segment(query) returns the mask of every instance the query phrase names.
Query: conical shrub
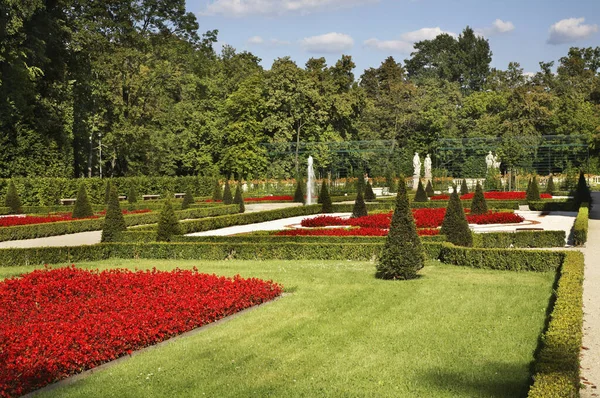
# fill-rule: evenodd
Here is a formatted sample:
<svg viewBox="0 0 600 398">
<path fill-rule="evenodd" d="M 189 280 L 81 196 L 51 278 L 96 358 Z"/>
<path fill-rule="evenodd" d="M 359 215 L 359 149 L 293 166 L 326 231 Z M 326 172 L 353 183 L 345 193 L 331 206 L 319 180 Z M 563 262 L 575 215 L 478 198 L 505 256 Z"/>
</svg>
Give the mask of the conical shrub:
<svg viewBox="0 0 600 398">
<path fill-rule="evenodd" d="M 553 176 L 551 175 L 547 183 L 546 187 L 545 192 L 551 195 L 553 195 L 553 194 L 555 191 L 556 190 L 553 178 Z"/>
<path fill-rule="evenodd" d="M 421 181 L 422 180 L 419 180 L 417 190 L 414 198 L 414 202 L 426 202 L 428 201 L 428 197 L 426 192 Z"/>
<path fill-rule="evenodd" d="M 478 181 L 477 183 L 475 191 L 471 204 L 471 214 L 476 215 L 488 214 L 488 209 L 487 202 L 484 195 L 482 187 Z"/>
<path fill-rule="evenodd" d="M 137 198 L 138 195 L 137 190 L 134 183 L 130 183 L 129 190 L 127 197 L 128 202 L 131 204 L 132 204 L 136 203 L 138 199 Z"/>
<path fill-rule="evenodd" d="M 184 209 L 188 209 L 194 202 L 194 198 L 189 187 L 186 190 L 183 200 L 181 208 Z"/>
<path fill-rule="evenodd" d="M 576 189 L 574 195 L 574 200 L 578 208 L 582 203 L 588 203 L 590 208 L 592 207 L 592 201 L 591 192 L 584 175 L 583 171 L 580 171 L 579 177 Z"/>
<path fill-rule="evenodd" d="M 461 185 L 461 187 L 460 194 L 463 195 L 469 194 L 469 191 L 468 186 L 466 180 L 467 179 L 463 179 Z"/>
<path fill-rule="evenodd" d="M 352 218 L 363 217 L 368 215 L 366 204 L 361 191 L 360 190 L 357 194 L 352 213 Z"/>
<path fill-rule="evenodd" d="M 302 179 L 300 177 L 296 178 L 296 185 L 293 202 L 298 203 L 304 203 L 305 201 L 303 187 L 303 183 Z"/>
<path fill-rule="evenodd" d="M 22 204 L 15 185 L 13 181 L 11 180 L 8 187 L 7 192 L 5 199 L 5 207 L 9 207 L 9 214 L 20 214 L 24 211 L 22 209 Z"/>
<path fill-rule="evenodd" d="M 105 185 L 105 189 L 104 204 L 108 204 L 109 200 L 110 200 L 111 182 L 109 179 L 107 179 Z"/>
<path fill-rule="evenodd" d="M 223 199 L 223 194 L 221 186 L 218 179 L 215 181 L 214 190 L 213 188 L 212 200 L 216 202 L 218 201 L 222 201 Z"/>
<path fill-rule="evenodd" d="M 328 185 L 326 179 L 323 179 L 321 190 L 319 197 L 320 197 L 321 201 L 322 208 L 321 209 L 321 213 L 333 213 L 333 207 L 330 195 L 329 194 Z"/>
<path fill-rule="evenodd" d="M 224 188 L 223 197 L 223 203 L 226 205 L 231 205 L 233 202 L 233 198 L 231 190 L 228 179 L 226 179 Z"/>
<path fill-rule="evenodd" d="M 370 182 L 371 181 L 367 181 L 366 188 L 365 186 L 364 200 L 371 202 L 376 200 L 376 195 L 373 190 L 373 188 Z"/>
<path fill-rule="evenodd" d="M 425 190 L 426 193 L 428 197 L 434 196 L 435 194 L 433 187 L 431 183 L 431 180 L 428 180 Z"/>
<path fill-rule="evenodd" d="M 468 224 L 461 201 L 456 189 L 454 191 L 451 195 L 440 232 L 441 235 L 445 235 L 448 241 L 456 245 L 470 247 L 473 245 L 473 237 Z"/>
<path fill-rule="evenodd" d="M 417 272 L 424 267 L 425 261 L 425 255 L 422 243 L 417 233 L 414 218 L 411 211 L 407 195 L 405 184 L 399 184 L 395 209 L 393 214 L 389 232 L 381 256 L 378 261 L 376 267 L 376 277 L 383 279 L 394 279 L 405 280 L 417 278 Z"/>
<path fill-rule="evenodd" d="M 243 194 L 242 192 L 243 190 L 241 182 L 238 182 L 235 194 L 233 201 L 233 204 L 237 204 L 239 207 L 239 212 L 244 214 L 245 210 L 245 206 L 243 198 Z"/>
<path fill-rule="evenodd" d="M 88 198 L 86 189 L 84 183 L 81 183 L 79 187 L 77 196 L 76 200 L 72 214 L 72 218 L 81 218 L 90 217 L 94 215 L 93 210 Z"/>
<path fill-rule="evenodd" d="M 164 204 L 160 214 L 159 219 L 157 230 L 157 235 L 156 240 L 159 242 L 170 242 L 173 236 L 181 234 L 181 228 L 178 220 L 176 216 L 172 205 L 171 204 L 171 200 L 167 199 Z"/>
<path fill-rule="evenodd" d="M 526 198 L 530 201 L 539 201 L 540 199 L 539 184 L 538 186 L 537 176 L 534 175 L 534 176 L 531 181 L 531 184 L 529 190 L 529 196 Z"/>
<path fill-rule="evenodd" d="M 391 167 L 387 167 L 385 179 L 386 177 L 386 185 L 388 188 L 388 192 L 393 193 L 391 192 L 396 192 L 396 186 L 395 182 L 394 173 Z"/>
<path fill-rule="evenodd" d="M 528 201 L 531 200 L 531 193 L 532 183 L 531 179 L 529 179 L 526 191 L 526 198 Z"/>
<path fill-rule="evenodd" d="M 120 206 L 116 187 L 111 186 L 109 194 L 109 199 L 103 227 L 101 241 L 104 242 L 117 242 L 121 233 L 126 230 L 126 225 Z"/>
</svg>

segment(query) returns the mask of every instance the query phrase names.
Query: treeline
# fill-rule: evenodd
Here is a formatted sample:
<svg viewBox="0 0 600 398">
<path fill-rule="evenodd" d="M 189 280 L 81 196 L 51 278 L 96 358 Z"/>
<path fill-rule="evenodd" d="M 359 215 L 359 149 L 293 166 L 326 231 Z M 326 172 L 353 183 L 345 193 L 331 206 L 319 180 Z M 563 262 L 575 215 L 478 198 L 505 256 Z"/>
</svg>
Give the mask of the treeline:
<svg viewBox="0 0 600 398">
<path fill-rule="evenodd" d="M 434 154 L 442 138 L 497 137 L 504 143 L 497 150 L 505 163 L 516 164 L 523 156 L 516 139 L 555 134 L 580 137 L 591 149 L 590 171 L 597 171 L 600 127 L 600 48 L 572 48 L 558 63 L 555 74 L 552 62 L 540 63 L 540 72 L 527 77 L 518 63 L 511 63 L 505 71 L 490 68 L 492 53 L 487 40 L 474 34 L 468 26 L 457 39 L 446 34 L 415 44 L 415 51 L 403 64 L 390 57 L 377 68 L 369 68 L 356 77 L 352 57 L 343 55 L 334 65 L 327 65 L 324 58 L 311 58 L 301 67 L 287 57 L 276 59 L 269 70 L 262 69 L 256 56 L 225 46 L 219 55 L 214 51 L 218 31 L 210 31 L 198 36 L 198 24 L 193 14 L 185 12 L 185 0 L 116 0 L 109 2 L 92 2 L 85 0 L 58 0 L 18 2 L 0 0 L 0 177 L 25 176 L 81 177 L 108 176 L 239 175 L 245 177 L 293 177 L 305 154 L 296 155 L 294 141 L 311 143 L 390 140 L 395 159 L 375 157 L 380 174 L 386 163 L 405 164 L 410 175 L 410 159 L 415 151 Z M 352 166 L 367 156 L 358 151 L 339 160 L 323 145 L 313 150 L 316 167 L 326 170 L 342 161 Z"/>
</svg>

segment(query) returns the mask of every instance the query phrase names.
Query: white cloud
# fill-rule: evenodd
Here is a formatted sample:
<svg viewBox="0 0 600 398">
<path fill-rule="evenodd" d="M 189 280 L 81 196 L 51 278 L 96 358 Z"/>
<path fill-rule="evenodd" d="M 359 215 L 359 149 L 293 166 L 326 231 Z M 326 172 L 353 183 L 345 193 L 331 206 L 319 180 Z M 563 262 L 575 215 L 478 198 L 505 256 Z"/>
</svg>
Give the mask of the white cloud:
<svg viewBox="0 0 600 398">
<path fill-rule="evenodd" d="M 476 30 L 476 33 L 482 36 L 487 36 L 485 37 L 501 34 L 507 33 L 512 31 L 516 28 L 513 23 L 509 21 L 504 21 L 500 19 L 496 19 L 493 23 L 492 26 Z"/>
<path fill-rule="evenodd" d="M 552 25 L 550 29 L 550 34 L 547 43 L 555 45 L 569 43 L 582 39 L 584 39 L 592 35 L 598 31 L 598 25 L 584 25 L 585 18 L 567 18 L 569 19 L 564 19 Z"/>
<path fill-rule="evenodd" d="M 254 36 L 250 38 L 246 41 L 250 44 L 260 44 L 264 43 L 264 39 L 260 36 Z"/>
<path fill-rule="evenodd" d="M 229 17 L 243 17 L 251 15 L 266 15 L 270 16 L 287 14 L 291 13 L 298 14 L 308 14 L 328 9 L 345 8 L 380 2 L 378 0 L 213 0 L 201 14 L 204 15 L 221 15 Z"/>
<path fill-rule="evenodd" d="M 389 51 L 400 53 L 411 53 L 413 50 L 413 44 L 419 41 L 435 39 L 439 34 L 448 34 L 452 36 L 457 37 L 456 33 L 444 31 L 439 27 L 433 28 L 424 28 L 414 31 L 404 33 L 401 35 L 399 40 L 380 40 L 376 38 L 372 38 L 365 41 L 364 44 L 367 47 L 382 51 L 391 52 Z"/>
<path fill-rule="evenodd" d="M 301 46 L 308 52 L 317 53 L 339 53 L 350 49 L 354 46 L 354 41 L 350 35 L 333 32 L 322 35 L 305 38 L 300 41 Z"/>
<path fill-rule="evenodd" d="M 247 40 L 248 45 L 249 44 L 256 45 L 264 45 L 270 47 L 277 47 L 289 45 L 292 44 L 288 41 L 276 39 L 274 39 L 266 40 L 260 36 L 253 36 Z"/>
<path fill-rule="evenodd" d="M 411 43 L 415 43 L 419 41 L 427 40 L 431 40 L 435 39 L 439 35 L 445 33 L 455 37 L 457 36 L 455 33 L 443 31 L 439 26 L 434 28 L 424 28 L 414 31 L 405 33 L 401 35 L 401 39 L 407 42 Z"/>
</svg>

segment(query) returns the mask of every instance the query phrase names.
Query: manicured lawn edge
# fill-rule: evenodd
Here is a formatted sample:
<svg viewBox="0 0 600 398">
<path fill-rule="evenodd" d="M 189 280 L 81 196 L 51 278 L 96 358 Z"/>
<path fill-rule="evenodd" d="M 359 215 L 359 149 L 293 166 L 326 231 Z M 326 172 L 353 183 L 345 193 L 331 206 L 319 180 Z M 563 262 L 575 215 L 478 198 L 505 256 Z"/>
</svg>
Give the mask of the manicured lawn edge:
<svg viewBox="0 0 600 398">
<path fill-rule="evenodd" d="M 579 397 L 580 377 L 579 371 L 580 361 L 579 355 L 582 342 L 583 310 L 583 292 L 584 258 L 582 252 L 567 252 L 560 271 L 560 277 L 555 295 L 556 299 L 550 317 L 547 329 L 542 336 L 542 345 L 535 362 L 533 380 L 533 384 L 529 391 L 528 397 L 533 398 L 564 397 Z"/>
<path fill-rule="evenodd" d="M 587 241 L 588 228 L 589 214 L 589 206 L 587 203 L 583 203 L 580 207 L 573 228 L 573 242 L 575 246 L 583 246 Z"/>
</svg>

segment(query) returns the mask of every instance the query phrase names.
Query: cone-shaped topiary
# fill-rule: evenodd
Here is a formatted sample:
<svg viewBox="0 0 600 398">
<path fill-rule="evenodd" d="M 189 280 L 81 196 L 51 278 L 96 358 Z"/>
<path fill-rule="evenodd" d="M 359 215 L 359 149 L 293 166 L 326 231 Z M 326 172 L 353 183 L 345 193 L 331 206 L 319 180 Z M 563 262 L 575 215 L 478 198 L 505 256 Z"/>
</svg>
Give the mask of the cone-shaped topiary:
<svg viewBox="0 0 600 398">
<path fill-rule="evenodd" d="M 389 186 L 389 192 L 392 193 L 396 193 L 398 189 L 398 182 L 397 184 L 396 179 L 392 179 Z"/>
<path fill-rule="evenodd" d="M 386 184 L 388 188 L 388 192 L 396 192 L 396 186 L 395 182 L 394 173 L 389 165 L 386 171 L 386 177 L 385 175 L 386 180 Z"/>
<path fill-rule="evenodd" d="M 369 201 L 374 201 L 376 200 L 376 196 L 373 190 L 371 183 L 368 180 L 365 188 L 364 199 L 364 200 Z"/>
<path fill-rule="evenodd" d="M 11 180 L 9 185 L 5 199 L 5 207 L 9 207 L 9 214 L 22 214 L 22 206 L 21 201 L 16 188 L 13 181 Z"/>
<path fill-rule="evenodd" d="M 352 218 L 367 216 L 368 214 L 366 204 L 361 191 L 360 190 L 357 194 L 352 213 Z"/>
<path fill-rule="evenodd" d="M 305 203 L 304 193 L 303 188 L 303 183 L 301 178 L 297 176 L 296 181 L 296 188 L 295 190 L 293 202 L 298 203 Z"/>
<path fill-rule="evenodd" d="M 120 206 L 116 187 L 111 186 L 109 195 L 109 199 L 103 227 L 101 242 L 113 242 L 117 241 L 121 232 L 126 230 L 126 225 Z"/>
<path fill-rule="evenodd" d="M 539 201 L 540 199 L 539 184 L 538 186 L 537 176 L 534 175 L 529 188 L 529 195 L 527 196 L 527 200 L 530 201 Z"/>
<path fill-rule="evenodd" d="M 546 187 L 545 192 L 551 195 L 553 194 L 556 189 L 555 186 L 552 175 L 550 175 L 550 177 L 547 183 Z"/>
<path fill-rule="evenodd" d="M 451 195 L 441 229 L 440 234 L 445 235 L 448 241 L 456 245 L 469 247 L 473 245 L 473 237 L 468 224 L 461 201 L 456 188 Z"/>
<path fill-rule="evenodd" d="M 402 280 L 413 279 L 417 277 L 417 271 L 423 268 L 425 261 L 425 253 L 420 239 L 418 235 L 408 199 L 405 184 L 399 184 L 398 192 L 396 200 L 396 206 L 392 218 L 389 232 L 380 258 L 377 265 L 376 277 L 383 279 L 398 279 Z"/>
<path fill-rule="evenodd" d="M 241 182 L 238 182 L 235 194 L 233 201 L 233 204 L 238 204 L 239 206 L 239 210 L 240 214 L 245 212 L 245 208 L 242 191 L 243 191 L 242 185 Z"/>
<path fill-rule="evenodd" d="M 327 181 L 326 179 L 323 179 L 321 190 L 319 197 L 320 197 L 322 206 L 321 211 L 321 213 L 333 213 L 333 209 L 332 202 L 330 197 L 328 188 Z"/>
<path fill-rule="evenodd" d="M 157 230 L 157 235 L 156 240 L 160 242 L 170 242 L 173 235 L 177 235 L 181 234 L 181 228 L 172 206 L 169 198 L 164 204 L 160 214 L 159 219 Z"/>
<path fill-rule="evenodd" d="M 532 182 L 530 178 L 528 181 L 528 184 L 526 190 L 526 199 L 529 200 L 530 200 L 531 194 L 531 190 Z"/>
<path fill-rule="evenodd" d="M 184 209 L 188 209 L 194 202 L 194 198 L 191 192 L 191 190 L 189 186 L 186 190 L 185 195 L 183 199 L 182 206 L 181 208 Z"/>
<path fill-rule="evenodd" d="M 225 184 L 223 196 L 223 203 L 227 205 L 229 205 L 233 203 L 233 197 L 231 191 L 231 190 L 228 179 L 226 179 Z"/>
<path fill-rule="evenodd" d="M 417 190 L 414 198 L 414 202 L 426 202 L 428 201 L 428 197 L 426 193 L 422 183 L 419 179 Z"/>
<path fill-rule="evenodd" d="M 81 218 L 90 217 L 94 215 L 93 210 L 88 198 L 86 189 L 85 184 L 81 183 L 79 187 L 77 196 L 76 200 L 72 214 L 72 218 Z"/>
<path fill-rule="evenodd" d="M 108 204 L 110 198 L 111 182 L 108 178 L 106 181 L 105 187 L 105 191 L 104 204 Z"/>
<path fill-rule="evenodd" d="M 467 184 L 466 179 L 463 179 L 461 185 L 460 193 L 461 195 L 465 195 L 469 193 L 468 185 Z"/>
<path fill-rule="evenodd" d="M 590 189 L 585 178 L 583 171 L 581 171 L 579 175 L 578 184 L 577 182 L 577 187 L 574 194 L 574 200 L 578 207 L 583 203 L 588 203 L 590 208 L 592 207 L 592 201 Z"/>
<path fill-rule="evenodd" d="M 487 214 L 488 212 L 487 202 L 484 196 L 483 189 L 479 182 L 477 182 L 475 192 L 471 204 L 471 214 L 478 215 Z"/>
<path fill-rule="evenodd" d="M 213 191 L 212 200 L 216 202 L 217 201 L 222 201 L 223 199 L 223 193 L 218 178 L 215 182 L 214 190 Z"/>
<path fill-rule="evenodd" d="M 431 180 L 428 180 L 427 185 L 425 189 L 425 191 L 428 197 L 434 196 L 434 190 L 431 183 Z"/>
<path fill-rule="evenodd" d="M 137 191 L 135 185 L 136 184 L 130 183 L 129 190 L 127 197 L 128 202 L 131 204 L 136 203 L 137 201 Z"/>
</svg>

